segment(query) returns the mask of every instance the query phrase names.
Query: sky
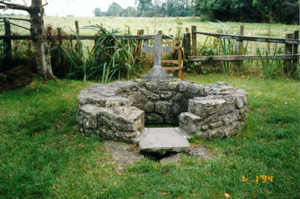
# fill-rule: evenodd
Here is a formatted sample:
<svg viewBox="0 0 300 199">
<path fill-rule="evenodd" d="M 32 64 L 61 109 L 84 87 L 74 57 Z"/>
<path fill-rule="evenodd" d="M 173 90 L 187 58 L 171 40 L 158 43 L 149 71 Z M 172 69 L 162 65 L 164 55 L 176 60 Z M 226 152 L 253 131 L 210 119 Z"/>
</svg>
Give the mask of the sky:
<svg viewBox="0 0 300 199">
<path fill-rule="evenodd" d="M 114 2 L 118 3 L 121 7 L 126 8 L 129 6 L 131 6 L 135 7 L 135 0 L 48 0 L 48 4 L 45 8 L 45 14 L 48 16 L 61 16 L 72 15 L 80 17 L 81 16 L 94 16 L 93 12 L 95 8 L 99 7 L 101 11 L 107 11 L 107 10 L 109 6 L 113 2 Z M 19 3 L 23 5 L 24 5 L 23 1 L 21 0 L 12 0 L 12 3 Z M 26 0 L 27 4 L 30 5 L 31 0 Z M 9 10 L 4 12 L 5 13 L 10 13 Z M 14 11 L 15 14 L 18 14 L 19 12 Z M 44 4 L 45 0 L 43 0 Z"/>
</svg>

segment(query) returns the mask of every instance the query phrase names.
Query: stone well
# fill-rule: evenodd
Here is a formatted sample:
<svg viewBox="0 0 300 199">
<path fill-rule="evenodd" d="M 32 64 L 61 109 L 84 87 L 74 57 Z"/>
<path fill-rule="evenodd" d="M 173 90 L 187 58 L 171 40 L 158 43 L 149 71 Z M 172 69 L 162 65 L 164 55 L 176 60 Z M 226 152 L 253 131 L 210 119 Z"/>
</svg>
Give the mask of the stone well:
<svg viewBox="0 0 300 199">
<path fill-rule="evenodd" d="M 247 94 L 244 90 L 234 87 L 228 86 L 226 82 L 216 82 L 215 84 L 203 85 L 196 84 L 188 81 L 172 80 L 138 80 L 136 81 L 120 81 L 111 83 L 106 85 L 98 84 L 93 84 L 88 88 L 82 90 L 78 96 L 78 102 L 77 127 L 81 134 L 86 135 L 95 135 L 99 136 L 103 139 L 108 139 L 130 143 L 138 144 L 139 138 L 145 134 L 144 126 L 154 124 L 166 124 L 179 126 L 180 130 L 190 135 L 196 135 L 208 139 L 228 137 L 236 134 L 238 129 L 243 129 L 247 118 Z"/>
</svg>

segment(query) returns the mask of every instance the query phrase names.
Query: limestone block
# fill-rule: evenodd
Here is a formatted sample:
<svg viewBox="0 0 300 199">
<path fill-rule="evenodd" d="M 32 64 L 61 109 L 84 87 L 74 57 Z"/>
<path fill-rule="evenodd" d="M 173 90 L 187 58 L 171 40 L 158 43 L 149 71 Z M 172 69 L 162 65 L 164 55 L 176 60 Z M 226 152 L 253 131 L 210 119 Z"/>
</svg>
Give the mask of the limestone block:
<svg viewBox="0 0 300 199">
<path fill-rule="evenodd" d="M 156 101 L 155 108 L 155 112 L 160 114 L 165 115 L 169 114 L 170 110 L 171 103 L 167 101 L 158 101 L 157 103 Z"/>
<path fill-rule="evenodd" d="M 103 108 L 99 107 L 95 105 L 88 104 L 86 105 L 80 106 L 78 112 L 76 120 L 77 122 L 77 126 L 78 130 L 82 133 L 87 131 L 87 129 L 95 129 L 97 128 L 97 124 L 98 122 L 97 117 L 101 112 Z"/>
<path fill-rule="evenodd" d="M 178 87 L 180 92 L 182 92 L 187 91 L 190 84 L 190 82 L 186 81 L 182 81 L 180 82 Z"/>
<path fill-rule="evenodd" d="M 142 131 L 142 130 L 144 126 L 144 111 L 134 107 L 128 107 L 130 108 L 124 107 L 123 106 L 121 112 L 119 106 L 119 111 L 116 113 L 119 113 L 114 115 L 117 117 L 113 118 L 112 117 L 111 124 L 112 122 L 114 127 L 115 125 L 117 129 L 121 131 Z"/>
<path fill-rule="evenodd" d="M 188 89 L 189 92 L 194 94 L 198 94 L 200 90 L 201 86 L 197 84 L 189 84 Z"/>
<path fill-rule="evenodd" d="M 245 95 L 247 96 L 247 94 L 243 89 L 239 89 L 235 91 L 236 94 Z"/>
<path fill-rule="evenodd" d="M 184 112 L 179 115 L 179 127 L 189 134 L 191 134 L 195 133 L 198 129 L 198 123 L 202 120 L 199 116 L 188 112 Z"/>
<path fill-rule="evenodd" d="M 222 106 L 220 108 L 218 112 L 219 115 L 223 115 L 233 112 L 235 108 L 235 103 L 227 103 L 229 102 L 226 103 Z"/>
<path fill-rule="evenodd" d="M 189 100 L 188 107 L 189 112 L 196 114 L 204 118 L 217 112 L 220 108 L 220 107 L 226 103 L 226 101 L 222 99 L 218 99 L 198 100 L 191 100 L 193 99 Z"/>
<path fill-rule="evenodd" d="M 215 138 L 223 138 L 225 135 L 224 131 L 220 128 L 215 128 L 217 129 L 213 129 L 209 131 L 208 135 L 208 139 L 211 140 Z"/>
<path fill-rule="evenodd" d="M 168 89 L 170 90 L 174 90 L 178 88 L 179 83 L 177 82 L 169 82 L 168 85 Z"/>
<path fill-rule="evenodd" d="M 100 104 L 101 106 L 104 105 L 105 107 L 106 97 L 104 97 L 98 94 L 95 94 L 91 93 L 93 94 L 87 93 L 89 94 L 79 94 L 77 100 L 79 105 L 80 103 L 80 105 L 87 104 Z"/>
<path fill-rule="evenodd" d="M 214 84 L 219 87 L 222 86 L 228 86 L 227 82 L 223 82 L 220 81 L 216 82 Z"/>
<path fill-rule="evenodd" d="M 153 102 L 148 101 L 144 106 L 144 111 L 148 113 L 153 112 L 154 112 L 154 110 L 155 106 Z"/>
<path fill-rule="evenodd" d="M 209 126 L 207 125 L 203 125 L 201 128 L 201 130 L 205 131 L 209 129 Z"/>
<path fill-rule="evenodd" d="M 146 82 L 144 81 L 138 81 L 137 83 L 138 87 L 143 88 L 146 86 Z"/>
<path fill-rule="evenodd" d="M 173 102 L 172 106 L 170 107 L 171 109 L 170 108 L 170 113 L 172 113 L 176 115 L 178 115 L 183 112 L 186 112 L 187 110 L 187 105 L 185 103 L 179 102 Z"/>
<path fill-rule="evenodd" d="M 158 81 L 157 86 L 158 91 L 166 91 L 168 87 L 168 83 L 165 81 Z"/>
<path fill-rule="evenodd" d="M 238 89 L 238 88 L 230 86 L 220 86 L 221 91 L 233 91 Z"/>
<path fill-rule="evenodd" d="M 190 146 L 186 138 L 185 138 L 176 132 L 174 128 L 151 128 L 153 129 L 149 129 L 149 133 L 143 138 L 141 139 L 139 144 L 140 150 L 140 151 L 149 152 L 156 152 L 165 151 L 176 152 L 180 152 L 182 151 L 187 152 L 190 150 Z"/>
<path fill-rule="evenodd" d="M 224 132 L 226 137 L 230 137 L 236 135 L 236 129 L 235 129 L 231 127 L 225 127 L 227 128 L 223 128 L 223 132 Z"/>
<path fill-rule="evenodd" d="M 143 94 L 140 92 L 133 92 L 132 94 L 128 96 L 128 98 L 130 102 L 131 105 L 139 108 L 143 109 L 144 104 L 147 102 L 147 97 Z"/>
<path fill-rule="evenodd" d="M 152 93 L 147 97 L 151 100 L 156 101 L 160 99 L 159 95 L 154 93 Z"/>
<path fill-rule="evenodd" d="M 244 102 L 244 95 L 240 95 L 237 94 L 233 95 L 233 96 L 235 100 L 236 107 L 240 109 L 240 108 L 244 107 L 245 103 Z"/>
<path fill-rule="evenodd" d="M 129 106 L 130 103 L 129 102 L 130 100 L 126 98 L 117 96 L 112 97 L 106 99 L 105 107 L 110 107 L 110 108 L 114 107 L 123 106 Z M 104 104 L 103 102 L 102 104 Z"/>
<path fill-rule="evenodd" d="M 244 102 L 246 106 L 248 104 L 247 95 L 244 96 Z"/>
<path fill-rule="evenodd" d="M 144 95 L 148 97 L 149 96 L 152 94 L 152 91 L 150 91 L 145 88 L 140 88 L 142 89 L 139 89 Z"/>
<path fill-rule="evenodd" d="M 157 90 L 157 83 L 155 81 L 151 81 L 146 83 L 146 88 L 149 90 L 154 91 L 152 90 Z"/>
<path fill-rule="evenodd" d="M 102 108 L 95 105 L 89 104 L 85 104 L 87 105 L 79 106 L 79 112 L 82 112 L 83 114 L 90 115 L 95 117 L 101 113 L 103 109 L 104 109 L 106 108 Z"/>
<path fill-rule="evenodd" d="M 200 86 L 200 88 L 199 92 L 200 96 L 204 96 L 202 97 L 209 95 L 207 94 L 208 92 L 206 89 L 206 88 Z"/>
<path fill-rule="evenodd" d="M 120 132 L 120 133 L 125 140 L 128 139 L 135 138 L 141 135 L 141 132 L 139 131 L 135 131 L 133 132 Z"/>
<path fill-rule="evenodd" d="M 218 121 L 220 122 L 211 123 L 209 126 L 213 129 L 219 127 L 223 125 L 223 122 L 222 121 Z"/>
<path fill-rule="evenodd" d="M 183 100 L 184 96 L 182 93 L 177 93 L 173 95 L 172 101 L 177 102 L 181 102 Z"/>
<path fill-rule="evenodd" d="M 100 88 L 98 89 L 103 88 L 107 86 L 103 84 L 99 84 L 97 83 L 95 84 L 91 84 L 89 88 L 98 88 L 96 89 Z"/>
<path fill-rule="evenodd" d="M 172 92 L 167 91 L 163 91 L 161 92 L 160 93 L 160 99 L 163 100 L 170 100 L 172 98 L 173 94 Z"/>
</svg>

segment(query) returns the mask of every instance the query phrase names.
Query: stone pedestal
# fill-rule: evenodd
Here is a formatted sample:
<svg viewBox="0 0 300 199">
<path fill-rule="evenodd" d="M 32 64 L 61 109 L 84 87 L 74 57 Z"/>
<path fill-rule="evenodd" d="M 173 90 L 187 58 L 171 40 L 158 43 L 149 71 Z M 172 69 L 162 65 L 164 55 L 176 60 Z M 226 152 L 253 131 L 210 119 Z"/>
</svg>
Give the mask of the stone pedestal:
<svg viewBox="0 0 300 199">
<path fill-rule="evenodd" d="M 142 75 L 142 79 L 157 80 L 164 80 L 173 79 L 173 75 L 171 74 L 167 74 L 167 72 L 160 66 L 154 66 L 148 73 L 147 75 Z"/>
</svg>

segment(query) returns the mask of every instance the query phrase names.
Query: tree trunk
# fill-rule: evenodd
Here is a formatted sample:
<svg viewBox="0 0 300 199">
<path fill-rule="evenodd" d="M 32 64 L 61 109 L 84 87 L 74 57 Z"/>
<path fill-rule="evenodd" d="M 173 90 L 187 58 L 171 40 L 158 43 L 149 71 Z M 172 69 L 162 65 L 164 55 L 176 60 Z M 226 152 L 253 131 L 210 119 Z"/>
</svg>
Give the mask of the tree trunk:
<svg viewBox="0 0 300 199">
<path fill-rule="evenodd" d="M 44 9 L 42 5 L 42 1 L 36 0 L 32 0 L 32 4 L 30 8 L 30 14 L 31 26 L 30 30 L 36 58 L 37 66 L 37 71 L 38 75 L 43 76 L 47 79 L 51 79 L 55 77 L 52 70 L 50 58 L 50 54 L 48 46 L 46 40 L 46 35 L 44 29 L 44 22 L 43 17 Z"/>
</svg>

